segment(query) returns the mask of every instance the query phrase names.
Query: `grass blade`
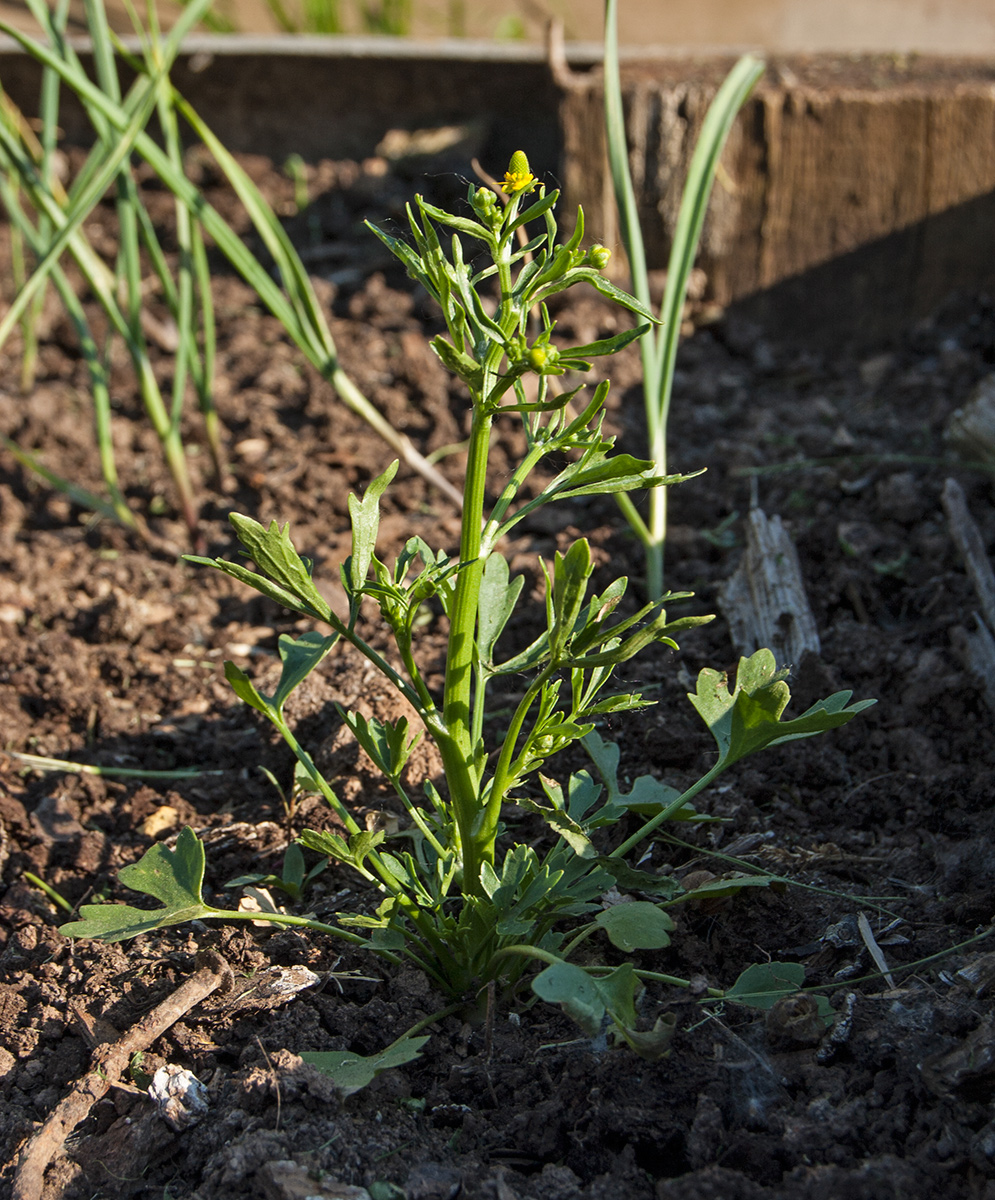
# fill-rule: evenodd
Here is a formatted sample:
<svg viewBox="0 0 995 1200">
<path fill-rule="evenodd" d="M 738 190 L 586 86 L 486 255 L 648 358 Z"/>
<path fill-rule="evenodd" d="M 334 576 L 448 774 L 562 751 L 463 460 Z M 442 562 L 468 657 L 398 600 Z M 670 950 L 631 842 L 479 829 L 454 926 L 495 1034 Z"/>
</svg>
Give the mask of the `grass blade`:
<svg viewBox="0 0 995 1200">
<path fill-rule="evenodd" d="M 710 105 L 689 168 L 669 258 L 660 327 L 641 341 L 641 350 L 648 449 L 658 474 L 667 475 L 667 426 L 683 308 L 719 161 L 735 118 L 763 72 L 764 63 L 746 55 L 737 62 Z M 647 263 L 635 192 L 629 168 L 618 50 L 617 21 L 618 0 L 606 0 L 605 37 L 605 123 L 609 164 L 620 220 L 621 233 L 630 262 L 633 294 L 646 306 L 650 303 Z M 649 491 L 649 519 L 644 519 L 626 494 L 618 497 L 621 509 L 646 550 L 647 592 L 652 597 L 663 595 L 663 564 L 667 517 L 667 488 L 659 487 Z"/>
</svg>

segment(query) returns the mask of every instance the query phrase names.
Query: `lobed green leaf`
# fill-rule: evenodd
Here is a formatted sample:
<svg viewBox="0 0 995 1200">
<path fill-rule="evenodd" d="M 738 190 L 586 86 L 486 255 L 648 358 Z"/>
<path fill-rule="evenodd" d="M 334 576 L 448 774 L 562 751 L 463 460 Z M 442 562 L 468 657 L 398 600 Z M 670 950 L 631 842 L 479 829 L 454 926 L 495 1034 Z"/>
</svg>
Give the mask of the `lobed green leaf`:
<svg viewBox="0 0 995 1200">
<path fill-rule="evenodd" d="M 129 905 L 109 904 L 83 905 L 80 909 L 80 919 L 63 925 L 59 930 L 68 938 L 91 938 L 109 942 L 119 941 L 161 928 L 221 914 L 204 903 L 201 895 L 205 865 L 204 846 L 190 827 L 185 827 L 177 837 L 175 851 L 160 842 L 153 845 L 138 862 L 122 869 L 118 874 L 119 881 L 127 887 L 161 901 L 161 907 L 147 911 Z"/>
</svg>

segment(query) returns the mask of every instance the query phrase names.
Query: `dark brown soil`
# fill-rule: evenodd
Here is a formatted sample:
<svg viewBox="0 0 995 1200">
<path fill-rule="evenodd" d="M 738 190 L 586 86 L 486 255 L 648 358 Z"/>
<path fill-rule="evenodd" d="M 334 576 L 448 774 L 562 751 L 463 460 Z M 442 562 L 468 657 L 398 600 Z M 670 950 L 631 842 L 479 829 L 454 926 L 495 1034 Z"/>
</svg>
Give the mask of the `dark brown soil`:
<svg viewBox="0 0 995 1200">
<path fill-rule="evenodd" d="M 290 833 L 328 821 L 322 804 L 306 798 L 289 821 L 263 767 L 289 788 L 292 757 L 224 683 L 223 659 L 272 680 L 277 634 L 307 626 L 230 581 L 97 523 L 0 456 L 0 712 L 4 749 L 114 766 L 213 771 L 172 785 L 33 771 L 7 756 L 0 771 L 3 860 L 0 1134 L 7 1161 L 89 1065 L 89 1039 L 128 1029 L 191 973 L 197 948 L 216 947 L 250 988 L 206 1001 L 151 1046 L 140 1070 L 176 1062 L 207 1084 L 208 1116 L 176 1135 L 135 1091 L 111 1090 L 49 1170 L 46 1197 L 335 1197 L 335 1181 L 410 1200 L 720 1200 L 995 1196 L 995 1031 L 990 1013 L 995 962 L 985 941 L 956 949 L 988 928 L 995 902 L 992 715 L 951 646 L 976 604 L 940 506 L 944 422 L 995 362 L 995 314 L 990 298 L 957 298 L 894 345 L 832 359 L 724 320 L 698 331 L 683 348 L 673 413 L 672 469 L 709 469 L 673 492 L 668 585 L 697 593 L 688 611 L 711 611 L 738 558 L 750 497 L 791 524 L 822 640 L 822 654 L 796 666 L 794 711 L 841 687 L 880 704 L 840 732 L 746 761 L 699 803 L 723 821 L 656 844 L 654 866 L 725 871 L 716 851 L 789 876 L 796 884 L 681 913 L 672 948 L 639 956 L 640 966 L 725 987 L 751 962 L 799 960 L 841 1015 L 819 1046 L 801 1044 L 750 1009 L 702 1010 L 682 991 L 650 986 L 642 1014 L 675 1013 L 673 1053 L 656 1064 L 584 1039 L 558 1011 L 541 1005 L 497 1011 L 493 1031 L 457 1014 L 436 1023 L 424 1056 L 342 1101 L 299 1066 L 298 1052 L 343 1049 L 372 1054 L 444 1003 L 419 975 L 348 954 L 326 939 L 252 928 L 181 927 L 118 946 L 67 942 L 56 929 L 65 917 L 24 874 L 39 876 L 74 906 L 97 894 L 123 898 L 114 872 L 189 822 L 207 842 L 207 893 L 234 905 L 223 883 L 241 873 L 278 869 Z M 227 511 L 288 522 L 331 600 L 347 545 L 347 495 L 385 468 L 392 455 L 307 367 L 243 285 L 221 274 L 219 398 L 234 474 L 225 491 L 204 482 L 203 525 L 212 553 L 232 553 Z M 360 249 L 323 288 L 346 370 L 425 453 L 465 436 L 465 401 L 426 346 L 435 315 L 355 230 L 360 216 L 394 219 L 411 183 L 341 162 L 316 168 L 317 202 L 297 223 L 304 238 Z M 624 672 L 659 705 L 602 731 L 621 742 L 623 773 L 689 783 L 712 762 L 713 744 L 683 695 L 699 668 L 736 663 L 721 619 L 683 639 L 680 652 L 650 651 Z M 68 327 L 52 308 L 36 390 L 19 396 L 16 344 L 0 358 L 0 429 L 85 486 L 99 486 L 82 371 Z M 332 703 L 383 705 L 383 689 L 349 653 L 339 653 L 292 700 L 297 733 L 358 813 L 377 812 L 391 801 L 340 729 Z M 594 500 L 547 511 L 522 529 L 511 553 L 523 572 L 582 533 L 593 540 L 602 576 L 641 573 L 638 550 L 612 504 Z M 121 362 L 116 378 L 116 439 L 124 484 L 134 504 L 166 511 L 150 520 L 162 542 L 183 546 L 183 525 L 169 513 L 170 489 Z M 402 473 L 385 501 L 381 548 L 389 557 L 412 532 L 453 549 L 458 515 L 417 477 Z M 639 452 L 641 410 L 636 353 L 615 360 L 611 419 L 625 449 Z M 562 335 L 583 342 L 617 329 L 620 315 L 590 295 L 576 295 L 558 314 Z M 319 915 L 369 901 L 346 875 L 330 869 L 306 900 Z M 995 539 L 989 480 L 965 470 L 957 473 L 990 547 Z M 288 998 L 266 984 L 273 970 L 306 965 L 319 981 Z M 498 429 L 493 481 L 504 478 L 522 443 L 513 421 Z M 853 983 L 876 970 L 857 928 L 865 913 L 895 978 Z M 290 201 L 290 182 L 252 163 L 275 198 Z M 429 626 L 422 641 L 429 660 L 440 653 L 441 629 Z M 460 455 L 443 458 L 441 469 L 458 482 Z"/>
</svg>

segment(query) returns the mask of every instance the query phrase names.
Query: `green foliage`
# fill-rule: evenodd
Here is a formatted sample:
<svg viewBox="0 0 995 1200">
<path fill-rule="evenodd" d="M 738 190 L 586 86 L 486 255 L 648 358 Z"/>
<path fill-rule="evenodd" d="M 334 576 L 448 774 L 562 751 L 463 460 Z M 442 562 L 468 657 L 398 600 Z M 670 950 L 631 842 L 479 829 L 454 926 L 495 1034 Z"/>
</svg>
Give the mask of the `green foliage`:
<svg viewBox="0 0 995 1200">
<path fill-rule="evenodd" d="M 764 64 L 747 54 L 733 68 L 708 109 L 689 168 L 671 244 L 659 327 L 641 342 L 647 444 L 659 474 L 667 471 L 667 427 L 683 310 L 689 283 L 723 149 L 736 117 L 763 72 Z M 635 294 L 648 309 L 650 301 L 649 276 L 639 216 L 639 207 L 630 172 L 620 77 L 617 30 L 617 0 L 605 0 L 605 123 L 609 162 L 624 244 L 629 260 Z M 658 487 L 649 494 L 649 511 L 645 519 L 627 496 L 618 497 L 621 509 L 646 550 L 648 591 L 651 598 L 663 592 L 663 563 L 667 521 L 666 491 Z"/>
<path fill-rule="evenodd" d="M 19 323 L 24 337 L 23 383 L 30 388 L 37 342 L 34 329 L 48 283 L 54 286 L 73 326 L 90 379 L 94 422 L 106 495 L 97 495 L 52 472 L 30 452 L 4 437 L 0 443 L 26 467 L 79 503 L 145 534 L 144 518 L 129 509 L 118 478 L 112 433 L 109 369 L 115 339 L 126 347 L 147 419 L 158 437 L 193 544 L 197 545 L 198 503 L 189 477 L 181 431 L 188 382 L 196 395 L 206 439 L 218 477 L 225 473 L 219 417 L 214 405 L 215 322 L 206 246 L 212 241 L 280 322 L 302 352 L 354 410 L 410 465 L 459 504 L 459 494 L 370 403 L 343 372 L 329 328 L 301 259 L 268 202 L 208 126 L 173 87 L 169 75 L 185 34 L 208 13 L 211 0 L 189 0 L 169 34 L 160 34 L 152 5 L 144 28 L 129 4 L 142 53 L 136 57 L 111 33 L 102 0 L 85 5 L 96 76 L 91 80 L 66 34 L 67 4 L 26 0 L 43 36 L 39 41 L 0 20 L 0 29 L 43 66 L 40 139 L 29 120 L 0 92 L 0 200 L 12 228 L 17 293 L 0 323 L 0 348 Z M 181 126 L 207 147 L 245 208 L 276 269 L 275 276 L 185 175 Z M 73 94 L 92 126 L 95 142 L 78 174 L 65 190 L 53 169 L 62 88 Z M 142 308 L 149 290 L 160 293 L 177 331 L 170 395 L 162 395 L 150 350 Z M 179 254 L 175 268 L 139 195 L 135 170 L 144 162 L 173 196 Z M 89 241 L 85 223 L 110 186 L 116 191 L 119 251 L 111 269 Z M 106 336 L 93 325 L 61 262 L 71 257 L 105 317 Z M 119 75 L 119 59 L 136 77 L 125 93 Z M 155 117 L 162 134 L 149 132 Z"/>
<path fill-rule="evenodd" d="M 762 964 L 755 964 L 743 971 L 732 986 L 726 992 L 724 997 L 727 1001 L 747 1007 L 765 1010 L 771 1009 L 780 1000 L 800 991 L 804 982 L 805 972 L 802 964 L 771 962 Z M 827 998 L 822 995 L 814 995 L 819 1014 L 827 1025 L 832 1021 L 833 1011 Z"/>
<path fill-rule="evenodd" d="M 749 658 L 741 658 L 734 687 L 730 690 L 726 676 L 706 668 L 699 674 L 696 693 L 688 697 L 716 739 L 722 765 L 729 765 L 759 750 L 812 736 L 847 723 L 855 715 L 873 705 L 875 700 L 864 700 L 848 706 L 852 691 L 838 692 L 818 702 L 796 719 L 784 721 L 782 715 L 791 696 L 783 671 L 778 671 L 771 650 L 761 648 Z"/>
<path fill-rule="evenodd" d="M 145 910 L 126 905 L 83 905 L 80 909 L 80 919 L 60 927 L 67 937 L 94 938 L 109 942 L 118 941 L 160 928 L 218 915 L 217 911 L 204 903 L 201 894 L 205 868 L 204 846 L 188 826 L 180 834 L 173 852 L 160 843 L 153 846 L 139 862 L 121 869 L 118 878 L 125 886 L 160 900 L 162 908 Z"/>
<path fill-rule="evenodd" d="M 589 938 L 611 953 L 636 954 L 665 950 L 675 930 L 672 905 L 770 884 L 768 876 L 741 876 L 688 892 L 674 878 L 662 878 L 627 860 L 665 820 L 703 820 L 689 802 L 732 763 L 758 749 L 844 724 L 865 706 L 840 693 L 792 721 L 781 720 L 789 693 L 767 650 L 743 661 L 733 688 L 714 672 L 702 671 L 693 702 L 720 746 L 714 767 L 683 793 L 647 775 L 624 791 L 618 780 L 619 753 L 594 731 L 599 718 L 645 707 L 642 695 L 610 688 L 614 671 L 653 642 L 676 647 L 675 636 L 710 617 L 670 618 L 660 603 L 629 604 L 624 577 L 593 594 L 594 567 L 588 542 L 581 538 L 542 566 L 545 582 L 545 626 L 528 646 L 503 649 L 504 635 L 525 591 L 499 550 L 503 536 L 525 515 L 559 499 L 669 484 L 648 463 L 612 453 L 613 439 L 602 431 L 607 382 L 580 400 L 581 385 L 562 392 L 550 381 L 620 347 L 630 334 L 573 348 L 556 346 L 546 300 L 576 283 L 601 281 L 602 249 L 581 250 L 582 217 L 567 244 L 558 243 L 554 193 L 546 193 L 519 152 L 505 175 L 506 205 L 488 188 L 469 189 L 466 215 L 450 215 L 418 199 L 408 213 L 412 244 L 379 234 L 441 306 L 447 330 L 433 342 L 437 355 L 463 379 L 470 396 L 471 422 L 459 553 L 451 556 L 412 536 L 391 565 L 377 556 L 380 504 L 397 468 L 395 463 L 350 502 L 352 552 L 339 571 L 349 611 L 338 615 L 325 603 L 287 529 L 233 515 L 234 530 L 254 568 L 228 561 L 199 559 L 332 631 L 278 639 L 283 671 L 271 696 L 231 662 L 225 672 L 237 695 L 277 727 L 296 757 L 298 768 L 336 811 L 343 829 L 302 832 L 303 848 L 351 869 L 376 888 L 380 898 L 374 912 L 339 914 L 335 926 L 280 913 L 250 916 L 333 931 L 383 956 L 416 964 L 449 998 L 469 1000 L 492 981 L 513 993 L 531 962 L 545 964 L 531 984 L 537 995 L 564 1008 L 591 1038 L 610 1028 L 616 1038 L 650 1059 L 665 1055 L 674 1026 L 664 1018 L 651 1030 L 638 1029 L 636 1002 L 643 985 L 632 962 L 610 968 L 569 961 Z M 393 787 L 409 821 L 396 836 L 360 828 L 294 735 L 285 715 L 287 700 L 341 639 L 353 646 L 404 697 L 442 758 L 445 783 L 409 778 L 411 753 L 421 732 L 407 716 L 390 721 L 340 709 L 342 720 Z M 234 919 L 202 902 L 203 850 L 190 831 L 183 831 L 174 854 L 155 846 L 121 880 L 164 901 L 152 914 L 126 906 L 87 906 L 66 931 L 73 936 L 125 937 L 191 916 Z M 527 439 L 525 455 L 487 508 L 485 484 L 493 419 L 519 413 Z M 448 647 L 442 689 L 431 687 L 414 651 L 418 617 L 430 603 L 448 622 Z M 585 744 L 602 782 L 581 770 L 564 782 L 549 773 L 553 756 L 577 742 Z M 520 698 L 503 726 L 487 720 L 492 681 L 514 675 Z M 391 662 L 360 633 L 362 606 L 376 608 L 395 645 Z M 303 857 L 288 852 L 282 877 L 266 881 L 298 896 L 307 879 Z M 522 809 L 543 821 L 550 837 L 535 844 L 515 839 L 513 823 Z M 528 499 L 518 500 L 533 471 L 549 455 L 564 466 Z M 356 1075 L 367 1081 L 385 1060 L 349 1057 Z M 523 254 L 515 230 L 529 220 L 542 224 Z M 609 837 L 626 821 L 638 829 L 609 851 Z M 773 988 L 762 982 L 738 987 L 737 1002 Z M 498 307 L 488 306 L 479 288 L 495 281 Z M 339 1080 L 347 1062 L 322 1058 Z M 623 295 L 625 306 L 643 317 L 642 305 Z M 462 246 L 465 236 L 479 244 L 471 254 Z M 444 251 L 438 228 L 452 232 Z"/>
<path fill-rule="evenodd" d="M 302 1052 L 300 1056 L 304 1061 L 331 1077 L 344 1096 L 348 1096 L 362 1089 L 384 1070 L 404 1065 L 419 1057 L 423 1046 L 429 1040 L 428 1036 L 414 1037 L 406 1035 L 379 1053 L 371 1056 L 364 1056 L 346 1051 L 318 1052 Z"/>
<path fill-rule="evenodd" d="M 326 869 L 328 859 L 322 860 L 308 871 L 303 852 L 299 843 L 293 842 L 288 846 L 284 857 L 282 870 L 279 876 L 268 874 L 252 874 L 238 877 L 229 881 L 225 885 L 226 889 L 249 886 L 275 888 L 284 893 L 290 900 L 295 902 L 301 899 L 312 881 Z"/>
</svg>

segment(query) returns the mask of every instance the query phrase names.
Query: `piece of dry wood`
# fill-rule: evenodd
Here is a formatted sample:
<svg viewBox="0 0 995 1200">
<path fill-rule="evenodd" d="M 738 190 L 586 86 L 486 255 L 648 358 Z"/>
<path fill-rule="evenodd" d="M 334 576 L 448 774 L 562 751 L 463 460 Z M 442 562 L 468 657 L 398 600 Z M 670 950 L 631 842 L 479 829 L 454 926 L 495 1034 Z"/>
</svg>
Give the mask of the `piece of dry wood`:
<svg viewBox="0 0 995 1200">
<path fill-rule="evenodd" d="M 982 693 L 989 708 L 995 711 L 995 638 L 981 619 L 975 614 L 976 627 L 973 631 L 957 625 L 950 632 L 951 641 L 958 656 Z"/>
<path fill-rule="evenodd" d="M 798 664 L 806 651 L 820 653 L 820 640 L 803 581 L 797 551 L 778 515 L 769 518 L 758 508 L 753 508 L 748 518 L 746 551 L 735 572 L 719 590 L 719 604 L 729 624 L 733 642 L 740 654 L 749 655 L 763 646 L 772 649 L 779 667 Z"/>
<path fill-rule="evenodd" d="M 198 969 L 186 982 L 115 1042 L 98 1046 L 94 1053 L 89 1072 L 79 1080 L 52 1112 L 21 1153 L 13 1186 L 12 1200 L 40 1200 L 43 1194 L 46 1168 L 63 1146 L 70 1133 L 89 1113 L 92 1106 L 106 1094 L 124 1072 L 134 1054 L 147 1049 L 165 1032 L 199 1003 L 219 988 L 228 990 L 234 981 L 231 969 L 217 952 L 207 951 L 198 956 Z"/>
<path fill-rule="evenodd" d="M 963 489 L 953 478 L 947 478 L 942 495 L 942 501 L 952 536 L 964 560 L 967 571 L 977 594 L 982 615 L 990 632 L 995 632 L 995 573 L 988 557 L 982 535 L 968 509 Z"/>
<path fill-rule="evenodd" d="M 784 338 L 800 334 L 834 345 L 842 333 L 866 343 L 905 325 L 912 314 L 928 312 L 952 288 L 990 274 L 995 240 L 992 203 L 995 185 L 995 94 L 983 63 L 952 71 L 950 61 L 925 57 L 896 69 L 884 69 L 881 58 L 836 58 L 826 55 L 774 59 L 737 120 L 721 159 L 723 170 L 708 206 L 698 261 L 708 277 L 708 301 L 724 308 L 741 300 L 752 318 Z M 649 268 L 663 269 L 668 261 L 687 171 L 711 102 L 731 61 L 702 56 L 690 71 L 685 61 L 647 56 L 644 61 L 624 60 L 621 71 L 629 158 Z M 603 75 L 596 71 L 568 76 L 552 72 L 561 92 L 563 215 L 583 206 L 587 229 L 611 247 L 618 237 L 615 205 L 605 154 Z M 624 272 L 622 255 L 617 255 L 614 269 Z"/>
</svg>

